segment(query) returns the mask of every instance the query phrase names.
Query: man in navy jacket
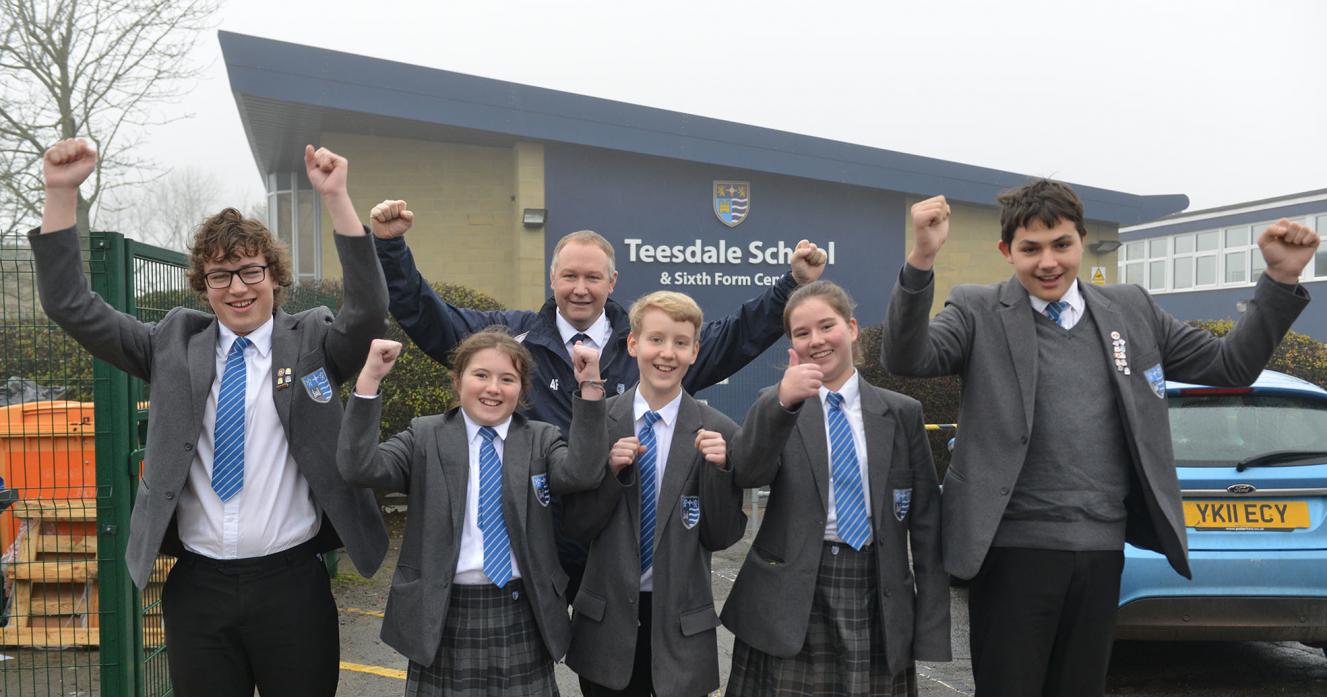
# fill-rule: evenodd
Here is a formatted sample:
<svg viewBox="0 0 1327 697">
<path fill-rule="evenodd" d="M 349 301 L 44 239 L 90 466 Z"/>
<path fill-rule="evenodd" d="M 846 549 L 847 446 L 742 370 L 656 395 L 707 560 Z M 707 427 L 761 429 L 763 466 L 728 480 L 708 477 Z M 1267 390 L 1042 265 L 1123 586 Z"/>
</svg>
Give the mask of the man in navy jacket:
<svg viewBox="0 0 1327 697">
<path fill-rule="evenodd" d="M 470 334 L 493 324 L 507 325 L 523 342 L 535 359 L 534 389 L 527 397 L 527 417 L 556 425 L 566 435 L 571 419 L 571 396 L 577 389 L 568 347 L 579 341 L 601 351 L 601 375 L 609 395 L 621 393 L 639 381 L 638 363 L 625 351 L 629 322 L 626 309 L 609 297 L 617 279 L 613 246 L 603 236 L 587 230 L 570 233 L 557 242 L 550 268 L 550 286 L 553 293 L 540 310 L 483 311 L 452 306 L 439 297 L 420 274 L 403 236 L 414 220 L 404 201 L 384 201 L 372 210 L 375 247 L 387 281 L 391 313 L 417 346 L 434 359 L 446 365 L 453 347 Z M 732 376 L 782 337 L 784 304 L 795 287 L 819 279 L 827 257 L 816 245 L 802 239 L 792 255 L 790 271 L 761 295 L 746 302 L 732 315 L 705 323 L 700 332 L 698 358 L 683 380 L 683 389 L 692 394 Z M 559 555 L 572 580 L 567 597 L 573 599 L 585 561 L 585 550 L 567 540 L 559 540 Z"/>
</svg>

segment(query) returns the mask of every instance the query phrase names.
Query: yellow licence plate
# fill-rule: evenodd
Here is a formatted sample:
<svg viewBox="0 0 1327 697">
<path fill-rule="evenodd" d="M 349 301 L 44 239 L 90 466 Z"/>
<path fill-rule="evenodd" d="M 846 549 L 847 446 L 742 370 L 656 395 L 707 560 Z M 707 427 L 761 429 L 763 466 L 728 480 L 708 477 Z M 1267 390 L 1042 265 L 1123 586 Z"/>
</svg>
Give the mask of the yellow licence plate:
<svg viewBox="0 0 1327 697">
<path fill-rule="evenodd" d="M 1304 501 L 1278 500 L 1241 500 L 1187 501 L 1183 502 L 1186 526 L 1198 529 L 1249 530 L 1291 530 L 1309 527 L 1308 503 Z"/>
</svg>

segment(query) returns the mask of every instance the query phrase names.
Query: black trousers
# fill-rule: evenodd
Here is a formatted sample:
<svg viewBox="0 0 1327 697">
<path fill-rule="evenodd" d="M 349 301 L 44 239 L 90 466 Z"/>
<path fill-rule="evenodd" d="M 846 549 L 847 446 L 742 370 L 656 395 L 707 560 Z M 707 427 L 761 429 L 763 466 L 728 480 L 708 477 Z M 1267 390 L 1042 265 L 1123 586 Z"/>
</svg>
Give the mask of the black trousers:
<svg viewBox="0 0 1327 697">
<path fill-rule="evenodd" d="M 969 607 L 971 652 L 977 697 L 1098 697 L 1103 695 L 1113 639 L 1123 559 L 1122 551 L 1079 552 L 1018 548 L 992 547 L 970 586 Z"/>
<path fill-rule="evenodd" d="M 261 694 L 288 697 L 330 697 L 335 694 L 339 678 L 339 622 L 326 568 L 310 542 L 271 556 L 237 560 L 215 560 L 190 553 L 183 553 L 172 570 L 161 595 L 170 672 L 175 694 L 181 697 L 252 697 L 256 686 Z"/>
<path fill-rule="evenodd" d="M 639 614 L 639 623 L 632 676 L 627 686 L 621 690 L 614 690 L 581 678 L 579 680 L 583 697 L 649 697 L 653 694 L 651 653 L 652 637 L 652 592 L 641 592 L 638 606 Z"/>
</svg>

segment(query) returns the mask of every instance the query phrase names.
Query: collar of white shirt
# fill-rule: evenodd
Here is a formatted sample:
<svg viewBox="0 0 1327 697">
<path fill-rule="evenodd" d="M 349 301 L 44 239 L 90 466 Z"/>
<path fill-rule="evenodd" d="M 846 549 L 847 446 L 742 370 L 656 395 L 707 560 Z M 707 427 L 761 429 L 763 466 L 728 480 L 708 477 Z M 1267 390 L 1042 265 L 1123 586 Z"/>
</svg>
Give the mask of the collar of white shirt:
<svg viewBox="0 0 1327 697">
<path fill-rule="evenodd" d="M 467 443 L 473 443 L 478 435 L 479 431 L 482 426 L 471 419 L 464 409 L 460 409 L 465 422 L 467 437 Z M 512 418 L 510 416 L 501 423 L 493 427 L 500 439 L 505 442 Z"/>
<path fill-rule="evenodd" d="M 679 389 L 678 395 L 660 409 L 656 410 L 666 426 L 674 426 L 679 412 L 682 393 Z M 633 403 L 633 410 L 638 432 L 643 422 L 645 413 L 651 410 L 648 403 L 638 387 L 636 391 Z"/>
<path fill-rule="evenodd" d="M 266 322 L 246 336 L 260 355 L 267 357 L 271 350 L 274 320 L 270 317 Z M 217 351 L 219 357 L 223 358 L 228 355 L 230 348 L 238 335 L 223 324 L 218 322 L 219 329 Z"/>
<path fill-rule="evenodd" d="M 601 351 L 607 344 L 611 329 L 605 312 L 601 312 L 597 319 L 583 332 L 572 326 L 559 312 L 555 312 L 555 321 L 559 332 L 564 344 L 570 349 L 571 343 L 574 336 L 579 333 L 583 333 L 589 338 L 592 348 Z"/>
<path fill-rule="evenodd" d="M 1085 302 L 1079 288 L 1079 281 L 1075 278 L 1073 283 L 1060 299 L 1060 301 L 1067 302 L 1072 310 L 1080 316 L 1083 314 Z M 1041 314 L 1045 314 L 1045 310 L 1050 301 L 1029 294 L 1029 299 L 1035 311 Z"/>
<path fill-rule="evenodd" d="M 844 404 L 855 404 L 859 397 L 860 391 L 858 371 L 854 367 L 853 372 L 850 376 L 836 392 L 840 394 L 844 400 Z M 828 405 L 827 400 L 828 396 L 831 391 L 823 385 L 819 388 L 819 395 L 822 403 L 822 407 L 828 412 Z"/>
</svg>

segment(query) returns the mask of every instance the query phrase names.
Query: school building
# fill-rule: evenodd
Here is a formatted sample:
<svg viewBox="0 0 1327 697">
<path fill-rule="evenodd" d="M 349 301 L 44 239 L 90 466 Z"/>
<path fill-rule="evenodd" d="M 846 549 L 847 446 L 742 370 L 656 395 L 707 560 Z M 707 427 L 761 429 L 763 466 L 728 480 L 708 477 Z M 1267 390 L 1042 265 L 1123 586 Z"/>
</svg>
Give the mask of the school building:
<svg viewBox="0 0 1327 697">
<path fill-rule="evenodd" d="M 643 293 L 665 287 L 691 293 L 711 318 L 725 315 L 786 272 L 792 246 L 806 237 L 831 253 L 825 277 L 844 285 L 856 300 L 861 324 L 881 322 L 890 287 L 906 255 L 910 204 L 938 193 L 949 198 L 954 214 L 949 241 L 937 267 L 937 309 L 954 283 L 1003 281 L 1012 271 L 995 249 L 999 233 L 995 195 L 1028 180 L 1029 174 L 987 168 L 228 32 L 219 32 L 224 61 L 253 156 L 266 178 L 271 227 L 291 245 L 299 280 L 339 274 L 330 238 L 332 228 L 303 173 L 302 149 L 306 142 L 329 147 L 351 161 L 350 191 L 365 219 L 371 206 L 386 198 L 406 199 L 417 218 L 407 240 L 426 279 L 467 285 L 491 295 L 509 307 L 536 309 L 548 295 L 547 267 L 553 245 L 564 233 L 595 229 L 615 244 L 620 277 L 613 297 L 625 305 Z M 1119 230 L 1181 211 L 1189 205 L 1186 195 L 1139 195 L 1076 184 L 1090 222 L 1083 278 L 1117 283 Z M 734 379 L 701 395 L 739 419 L 755 388 L 777 381 L 786 352 L 776 347 Z"/>
<path fill-rule="evenodd" d="M 1327 188 L 1266 199 L 1171 215 L 1152 222 L 1121 228 L 1116 274 L 1125 282 L 1143 285 L 1169 313 L 1187 319 L 1234 319 L 1243 311 L 1266 264 L 1256 243 L 1260 233 L 1270 224 L 1284 217 L 1313 228 L 1325 238 L 1300 280 L 1316 298 L 1327 294 Z M 1311 306 L 1294 324 L 1293 330 L 1327 342 L 1327 313 Z"/>
</svg>

